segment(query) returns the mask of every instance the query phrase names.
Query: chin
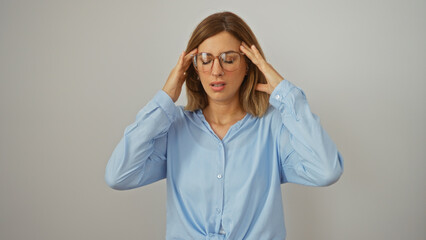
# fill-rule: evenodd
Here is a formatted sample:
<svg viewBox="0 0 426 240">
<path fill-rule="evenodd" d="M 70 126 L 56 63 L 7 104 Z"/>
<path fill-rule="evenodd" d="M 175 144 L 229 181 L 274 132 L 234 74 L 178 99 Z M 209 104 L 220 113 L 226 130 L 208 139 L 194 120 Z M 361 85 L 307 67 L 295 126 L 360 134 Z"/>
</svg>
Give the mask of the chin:
<svg viewBox="0 0 426 240">
<path fill-rule="evenodd" d="M 238 94 L 238 90 L 236 93 L 232 94 L 233 93 L 219 92 L 208 92 L 207 94 L 209 101 L 224 102 L 230 102 L 235 99 L 237 99 L 237 101 L 239 97 Z"/>
</svg>

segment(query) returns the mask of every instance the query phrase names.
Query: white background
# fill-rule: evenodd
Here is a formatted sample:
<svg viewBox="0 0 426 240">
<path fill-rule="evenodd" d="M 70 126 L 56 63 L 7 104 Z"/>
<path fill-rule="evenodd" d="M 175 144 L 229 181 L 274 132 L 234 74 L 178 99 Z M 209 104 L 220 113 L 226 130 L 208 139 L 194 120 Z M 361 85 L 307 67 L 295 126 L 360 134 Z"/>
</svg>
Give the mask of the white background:
<svg viewBox="0 0 426 240">
<path fill-rule="evenodd" d="M 289 184 L 282 186 L 288 240 L 426 239 L 426 154 L 425 150 L 426 120 L 426 1 L 402 0 L 330 0 L 246 1 L 189 1 L 0 1 L 0 239 L 10 240 L 21 239 L 65 240 L 88 239 L 164 239 L 166 226 L 166 188 L 164 180 L 130 191 L 116 191 L 108 188 L 104 181 L 105 165 L 124 132 L 125 127 L 133 122 L 137 113 L 163 85 L 195 27 L 203 19 L 214 12 L 227 10 L 235 12 L 249 24 L 256 35 L 270 63 L 287 79 L 304 90 L 312 111 L 319 116 L 324 127 L 337 145 L 345 160 L 345 171 L 339 182 L 325 189 Z M 186 104 L 185 96 L 181 96 L 179 104 Z"/>
</svg>

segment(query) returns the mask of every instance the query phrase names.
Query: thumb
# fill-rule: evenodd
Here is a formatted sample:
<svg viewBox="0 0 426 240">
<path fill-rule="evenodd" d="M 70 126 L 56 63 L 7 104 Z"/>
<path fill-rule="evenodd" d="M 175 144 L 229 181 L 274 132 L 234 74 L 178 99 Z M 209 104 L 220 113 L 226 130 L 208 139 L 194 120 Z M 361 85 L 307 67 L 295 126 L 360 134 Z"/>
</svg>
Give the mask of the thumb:
<svg viewBox="0 0 426 240">
<path fill-rule="evenodd" d="M 269 91 L 268 84 L 262 84 L 260 83 L 256 85 L 256 90 L 259 91 L 269 93 Z"/>
</svg>

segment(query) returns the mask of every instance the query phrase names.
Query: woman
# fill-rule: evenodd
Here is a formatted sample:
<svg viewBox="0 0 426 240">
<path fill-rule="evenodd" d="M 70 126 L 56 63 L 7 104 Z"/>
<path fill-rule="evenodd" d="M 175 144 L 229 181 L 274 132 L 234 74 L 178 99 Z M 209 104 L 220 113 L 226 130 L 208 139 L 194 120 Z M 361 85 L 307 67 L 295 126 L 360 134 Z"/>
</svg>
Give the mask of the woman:
<svg viewBox="0 0 426 240">
<path fill-rule="evenodd" d="M 247 24 L 235 14 L 228 12 L 220 12 L 212 15 L 203 20 L 193 32 L 186 50 L 180 56 L 177 64 L 171 72 L 162 90 L 137 114 L 136 121 L 127 127 L 123 137 L 115 149 L 107 165 L 105 179 L 110 187 L 121 190 L 139 187 L 166 178 L 167 184 L 167 228 L 166 239 L 224 239 L 283 240 L 286 235 L 284 224 L 280 184 L 289 182 L 312 186 L 327 186 L 338 180 L 343 170 L 343 161 L 335 145 L 320 124 L 319 118 L 311 112 L 303 91 L 286 80 L 265 61 L 264 55 L 254 35 Z M 187 89 L 188 103 L 186 108 L 176 106 L 174 102 L 178 99 L 185 80 Z"/>
</svg>

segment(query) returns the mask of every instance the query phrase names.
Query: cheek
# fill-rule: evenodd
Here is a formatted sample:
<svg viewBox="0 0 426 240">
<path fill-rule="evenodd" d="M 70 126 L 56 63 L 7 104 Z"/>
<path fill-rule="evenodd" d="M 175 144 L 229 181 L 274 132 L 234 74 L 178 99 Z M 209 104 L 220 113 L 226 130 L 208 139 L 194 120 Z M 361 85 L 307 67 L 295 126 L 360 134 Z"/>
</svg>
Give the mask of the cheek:
<svg viewBox="0 0 426 240">
<path fill-rule="evenodd" d="M 203 86 L 204 87 L 208 85 L 209 85 L 208 77 L 204 76 L 205 77 L 201 76 L 200 75 L 200 79 L 201 83 Z"/>
<path fill-rule="evenodd" d="M 201 77 L 200 75 L 200 79 L 203 89 L 205 90 L 203 91 L 208 91 L 209 89 L 210 81 L 208 81 L 208 77 Z"/>
<path fill-rule="evenodd" d="M 236 72 L 231 72 L 228 76 L 231 81 L 232 79 L 232 83 L 238 84 L 238 86 L 239 84 L 240 86 L 243 81 L 245 76 L 245 71 L 234 71 Z"/>
</svg>

